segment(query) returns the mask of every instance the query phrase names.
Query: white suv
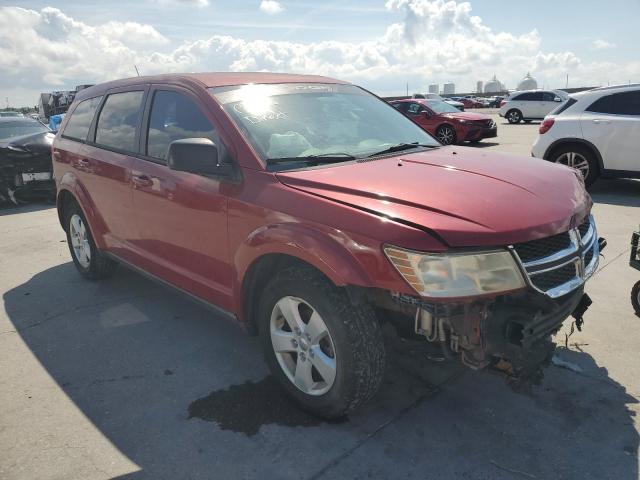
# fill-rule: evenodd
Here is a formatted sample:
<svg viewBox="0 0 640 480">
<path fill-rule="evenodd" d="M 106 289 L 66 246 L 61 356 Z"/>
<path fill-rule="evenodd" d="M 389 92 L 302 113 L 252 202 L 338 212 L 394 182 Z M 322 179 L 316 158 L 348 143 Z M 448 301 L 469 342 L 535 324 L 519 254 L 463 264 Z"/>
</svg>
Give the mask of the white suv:
<svg viewBox="0 0 640 480">
<path fill-rule="evenodd" d="M 558 107 L 558 104 L 564 102 L 568 97 L 568 93 L 557 90 L 529 90 L 516 92 L 512 94 L 506 99 L 503 102 L 498 113 L 501 117 L 505 117 L 509 123 L 516 124 L 523 120 L 528 123 L 532 120 L 536 120 L 543 119 L 545 116 Z"/>
<path fill-rule="evenodd" d="M 586 185 L 592 184 L 598 176 L 607 177 L 640 177 L 640 84 L 598 88 L 572 95 L 569 99 L 544 119 L 539 129 L 539 135 L 532 148 L 532 155 L 547 160 L 568 165 L 582 171 Z"/>
</svg>

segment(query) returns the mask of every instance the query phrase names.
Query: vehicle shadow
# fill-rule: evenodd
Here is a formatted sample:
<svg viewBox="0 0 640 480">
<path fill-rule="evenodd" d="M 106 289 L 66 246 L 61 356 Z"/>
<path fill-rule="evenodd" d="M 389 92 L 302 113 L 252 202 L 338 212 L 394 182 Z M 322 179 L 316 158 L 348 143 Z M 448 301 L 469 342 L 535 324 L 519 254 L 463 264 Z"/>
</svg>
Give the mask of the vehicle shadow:
<svg viewBox="0 0 640 480">
<path fill-rule="evenodd" d="M 442 363 L 419 346 L 388 334 L 389 365 L 382 390 L 370 404 L 343 421 L 327 423 L 299 411 L 277 388 L 273 388 L 256 338 L 247 337 L 241 329 L 186 298 L 121 267 L 108 281 L 92 282 L 81 280 L 70 262 L 41 272 L 3 295 L 5 309 L 15 331 L 68 398 L 118 450 L 141 469 L 118 478 L 211 478 L 213 471 L 217 478 L 388 478 L 396 476 L 423 478 L 426 467 L 437 478 L 507 478 L 514 475 L 500 466 L 529 472 L 539 478 L 557 478 L 558 468 L 564 478 L 595 478 L 638 479 L 638 439 L 629 405 L 638 402 L 585 352 L 565 352 L 562 357 L 581 366 L 585 376 L 551 366 L 546 383 L 529 394 L 515 394 L 495 375 L 462 371 L 460 365 Z"/>
<path fill-rule="evenodd" d="M 595 184 L 590 187 L 589 192 L 596 203 L 624 206 L 636 207 L 640 206 L 640 181 L 628 179 L 599 179 Z"/>
<path fill-rule="evenodd" d="M 533 120 L 528 122 L 520 121 L 522 122 L 512 124 L 505 120 L 500 123 L 501 125 L 510 126 L 515 126 L 513 127 L 522 126 L 533 125 L 537 125 L 541 123 L 541 121 L 537 120 Z"/>
<path fill-rule="evenodd" d="M 43 202 L 30 203 L 26 204 L 17 205 L 9 204 L 0 204 L 0 216 L 13 215 L 13 214 L 33 212 L 55 208 L 55 203 L 43 201 Z"/>
</svg>

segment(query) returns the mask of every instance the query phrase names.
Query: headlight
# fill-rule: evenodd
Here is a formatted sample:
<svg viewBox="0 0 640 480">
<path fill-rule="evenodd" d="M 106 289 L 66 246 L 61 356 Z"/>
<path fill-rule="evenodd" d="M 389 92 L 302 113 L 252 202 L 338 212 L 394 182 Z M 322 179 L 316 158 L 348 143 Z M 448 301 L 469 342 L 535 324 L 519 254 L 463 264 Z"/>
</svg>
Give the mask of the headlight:
<svg viewBox="0 0 640 480">
<path fill-rule="evenodd" d="M 427 297 L 467 297 L 519 289 L 525 286 L 524 280 L 511 254 L 506 251 L 496 251 L 479 253 L 433 254 L 414 252 L 394 247 L 385 247 L 385 253 L 397 270 L 414 289 L 421 295 Z"/>
</svg>

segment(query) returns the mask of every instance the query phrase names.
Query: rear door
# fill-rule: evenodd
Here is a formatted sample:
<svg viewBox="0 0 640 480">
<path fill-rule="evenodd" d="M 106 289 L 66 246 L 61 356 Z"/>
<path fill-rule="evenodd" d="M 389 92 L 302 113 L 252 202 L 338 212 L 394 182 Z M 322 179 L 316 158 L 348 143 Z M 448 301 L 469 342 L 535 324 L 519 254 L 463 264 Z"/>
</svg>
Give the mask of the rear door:
<svg viewBox="0 0 640 480">
<path fill-rule="evenodd" d="M 142 155 L 134 161 L 132 172 L 133 198 L 137 224 L 136 248 L 144 269 L 188 292 L 225 308 L 231 309 L 231 274 L 227 235 L 227 210 L 228 194 L 236 187 L 227 181 L 195 174 L 171 170 L 167 166 L 167 154 L 169 145 L 172 141 L 187 138 L 209 138 L 217 145 L 222 159 L 229 158 L 211 113 L 201 107 L 202 103 L 192 92 L 177 87 L 153 86 L 147 103 L 140 147 Z"/>
<path fill-rule="evenodd" d="M 138 154 L 141 118 L 148 87 L 141 86 L 110 90 L 105 97 L 94 120 L 87 144 L 85 157 L 79 160 L 78 169 L 85 173 L 86 186 L 97 211 L 105 227 L 104 239 L 109 249 L 126 260 L 131 260 L 130 243 L 135 239 L 136 231 L 132 203 L 131 178 L 131 169 L 134 156 Z"/>
<path fill-rule="evenodd" d="M 640 90 L 610 94 L 600 98 L 586 108 L 581 117 L 581 127 L 584 138 L 594 144 L 601 154 L 605 169 L 636 172 L 640 170 Z"/>
</svg>

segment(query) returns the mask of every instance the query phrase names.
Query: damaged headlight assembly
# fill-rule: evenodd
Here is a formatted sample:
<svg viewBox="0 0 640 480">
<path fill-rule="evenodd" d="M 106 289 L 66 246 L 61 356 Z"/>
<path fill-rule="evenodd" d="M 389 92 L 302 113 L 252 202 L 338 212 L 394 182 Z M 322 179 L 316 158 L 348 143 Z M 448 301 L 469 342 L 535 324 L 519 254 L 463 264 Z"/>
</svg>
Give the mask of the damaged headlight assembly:
<svg viewBox="0 0 640 480">
<path fill-rule="evenodd" d="M 403 277 L 421 296 L 435 298 L 461 298 L 500 293 L 520 289 L 527 285 L 513 256 L 507 250 L 500 250 L 481 252 L 432 254 L 412 251 L 396 247 L 388 246 L 383 249 L 387 257 Z"/>
</svg>

